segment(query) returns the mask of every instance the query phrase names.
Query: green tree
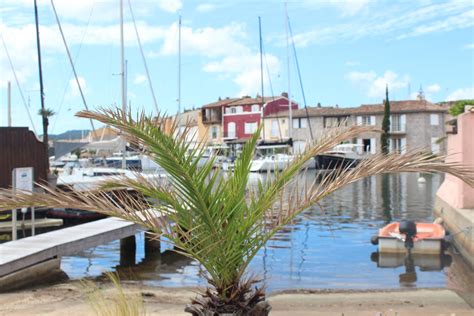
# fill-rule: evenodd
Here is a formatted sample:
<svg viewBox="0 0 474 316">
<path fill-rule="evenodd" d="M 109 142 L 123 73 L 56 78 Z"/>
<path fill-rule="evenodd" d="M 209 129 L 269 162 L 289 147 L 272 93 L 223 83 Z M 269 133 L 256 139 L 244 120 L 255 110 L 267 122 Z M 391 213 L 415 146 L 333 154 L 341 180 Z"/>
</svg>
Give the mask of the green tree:
<svg viewBox="0 0 474 316">
<path fill-rule="evenodd" d="M 83 192 L 72 191 L 67 193 L 45 187 L 46 193 L 23 194 L 9 190 L 0 190 L 0 210 L 31 206 L 68 207 L 72 205 L 77 209 L 91 210 L 118 217 L 138 223 L 154 233 L 159 238 L 165 238 L 173 243 L 177 251 L 199 262 L 205 270 L 208 283 L 207 289 L 187 306 L 185 310 L 195 315 L 213 315 L 227 313 L 235 315 L 268 315 L 270 309 L 263 287 L 254 286 L 257 281 L 246 273 L 248 265 L 266 242 L 300 213 L 340 188 L 365 177 L 379 174 L 399 172 L 447 172 L 466 181 L 469 185 L 474 186 L 474 171 L 455 164 L 445 163 L 442 158 L 425 153 L 375 155 L 362 161 L 353 169 L 336 169 L 304 190 L 295 189 L 299 172 L 307 161 L 316 155 L 327 151 L 345 140 L 352 139 L 361 133 L 373 132 L 375 128 L 368 126 L 355 126 L 335 128 L 320 138 L 304 153 L 296 157 L 288 167 L 270 179 L 255 186 L 248 187 L 250 168 L 261 127 L 245 145 L 240 156 L 236 160 L 233 172 L 223 175 L 221 171 L 214 168 L 215 157 L 206 162 L 203 167 L 198 168 L 199 159 L 204 153 L 204 146 L 190 147 L 189 138 L 190 129 L 177 134 L 177 123 L 173 124 L 171 131 L 166 132 L 164 126 L 157 125 L 155 119 L 141 115 L 136 118 L 117 109 L 97 112 L 80 112 L 78 116 L 97 120 L 117 128 L 133 143 L 139 146 L 168 173 L 168 183 L 161 185 L 155 179 L 142 177 L 115 179 L 105 183 L 98 190 Z M 123 188 L 131 188 L 140 194 L 142 198 L 123 194 Z M 158 220 L 153 218 L 158 214 L 166 216 Z"/>
<path fill-rule="evenodd" d="M 390 127 L 390 104 L 388 92 L 388 84 L 386 87 L 386 97 L 384 103 L 384 114 L 382 124 L 381 143 L 382 153 L 384 154 L 388 154 L 389 152 Z"/>
<path fill-rule="evenodd" d="M 464 113 L 464 109 L 466 105 L 474 105 L 474 100 L 458 100 L 460 101 L 456 101 L 453 106 L 452 105 L 448 111 L 449 114 L 455 117 L 463 113 Z"/>
</svg>

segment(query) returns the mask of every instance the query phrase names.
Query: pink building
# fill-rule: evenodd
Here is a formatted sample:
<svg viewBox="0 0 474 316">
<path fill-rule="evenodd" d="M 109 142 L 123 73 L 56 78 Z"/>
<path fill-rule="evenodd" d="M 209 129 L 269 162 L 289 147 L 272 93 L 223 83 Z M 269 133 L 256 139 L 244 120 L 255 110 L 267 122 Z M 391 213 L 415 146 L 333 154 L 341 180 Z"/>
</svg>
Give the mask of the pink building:
<svg viewBox="0 0 474 316">
<path fill-rule="evenodd" d="M 249 139 L 263 121 L 262 118 L 262 98 L 258 98 L 243 97 L 232 102 L 224 104 L 222 107 L 222 116 L 223 140 L 227 142 L 242 143 Z M 263 115 L 265 116 L 283 111 L 287 111 L 289 102 L 287 96 L 279 96 L 277 97 L 267 97 L 263 98 Z M 292 102 L 292 108 L 297 109 L 298 105 L 294 102 Z"/>
</svg>

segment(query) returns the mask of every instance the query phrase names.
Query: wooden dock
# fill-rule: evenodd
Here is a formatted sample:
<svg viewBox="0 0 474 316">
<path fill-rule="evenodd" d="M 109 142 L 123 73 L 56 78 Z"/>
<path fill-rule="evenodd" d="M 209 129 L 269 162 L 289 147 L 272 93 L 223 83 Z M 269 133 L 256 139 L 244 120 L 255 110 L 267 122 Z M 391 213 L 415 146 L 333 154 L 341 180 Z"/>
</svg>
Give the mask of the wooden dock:
<svg viewBox="0 0 474 316">
<path fill-rule="evenodd" d="M 140 225 L 112 217 L 59 230 L 0 244 L 0 284 L 2 277 L 7 276 L 51 259 L 74 254 L 82 250 L 101 245 L 116 240 L 121 239 L 135 235 L 141 229 Z"/>
</svg>

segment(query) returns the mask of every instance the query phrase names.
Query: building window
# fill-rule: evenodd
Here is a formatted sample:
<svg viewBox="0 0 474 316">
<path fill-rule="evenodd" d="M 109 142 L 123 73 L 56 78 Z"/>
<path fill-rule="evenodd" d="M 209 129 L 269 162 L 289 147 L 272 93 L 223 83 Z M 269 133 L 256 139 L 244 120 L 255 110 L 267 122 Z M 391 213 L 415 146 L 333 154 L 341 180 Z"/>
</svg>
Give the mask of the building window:
<svg viewBox="0 0 474 316">
<path fill-rule="evenodd" d="M 390 144 L 389 146 L 390 148 L 390 152 L 394 152 L 404 154 L 406 151 L 406 139 L 404 138 L 394 138 L 389 140 Z"/>
<path fill-rule="evenodd" d="M 390 118 L 390 131 L 393 132 L 404 132 L 405 130 L 405 120 L 406 122 L 405 114 L 401 114 L 403 115 L 391 115 Z"/>
<path fill-rule="evenodd" d="M 328 128 L 342 126 L 347 126 L 348 124 L 348 120 L 349 116 L 338 116 L 336 117 L 324 117 L 324 124 L 323 124 L 325 128 Z"/>
<path fill-rule="evenodd" d="M 237 106 L 236 109 L 236 113 L 243 113 L 243 107 L 241 106 Z"/>
<path fill-rule="evenodd" d="M 273 137 L 277 137 L 279 136 L 279 132 L 278 121 L 277 119 L 274 119 L 270 122 L 272 122 L 271 129 L 271 136 Z"/>
<path fill-rule="evenodd" d="M 307 126 L 307 118 L 294 118 L 293 121 L 292 127 L 293 129 L 297 129 L 306 128 Z"/>
<path fill-rule="evenodd" d="M 233 108 L 230 108 L 230 113 L 237 113 L 237 109 L 235 107 L 231 107 Z"/>
<path fill-rule="evenodd" d="M 366 125 L 375 126 L 376 124 L 376 116 L 374 115 L 371 116 L 369 115 L 365 116 L 357 116 L 357 125 Z"/>
<path fill-rule="evenodd" d="M 260 110 L 260 106 L 258 104 L 254 104 L 253 106 L 252 104 L 251 111 L 254 112 L 259 112 Z"/>
<path fill-rule="evenodd" d="M 430 114 L 430 125 L 433 126 L 438 126 L 439 124 L 439 114 Z"/>
<path fill-rule="evenodd" d="M 247 134 L 253 134 L 257 129 L 257 122 L 252 122 L 254 123 L 245 123 L 244 129 L 244 133 Z"/>
<path fill-rule="evenodd" d="M 231 138 L 235 138 L 236 136 L 236 126 L 235 122 L 229 122 L 227 128 L 228 137 Z"/>
<path fill-rule="evenodd" d="M 212 126 L 211 129 L 211 138 L 213 139 L 217 139 L 218 129 L 216 126 Z"/>
</svg>

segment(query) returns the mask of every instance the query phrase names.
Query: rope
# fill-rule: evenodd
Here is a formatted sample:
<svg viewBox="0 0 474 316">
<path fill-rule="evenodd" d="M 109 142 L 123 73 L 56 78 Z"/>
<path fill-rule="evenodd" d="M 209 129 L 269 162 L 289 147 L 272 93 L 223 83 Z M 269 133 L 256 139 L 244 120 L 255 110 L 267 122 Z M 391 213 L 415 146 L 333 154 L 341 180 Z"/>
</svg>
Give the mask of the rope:
<svg viewBox="0 0 474 316">
<path fill-rule="evenodd" d="M 262 43 L 262 48 L 265 61 L 266 69 L 269 82 L 270 90 L 272 98 L 272 102 L 273 101 L 275 100 L 273 87 L 272 84 L 268 62 L 266 56 L 265 50 L 263 45 Z M 279 136 L 280 140 L 282 140 L 282 135 L 280 121 L 278 117 L 277 116 L 277 121 Z"/>
<path fill-rule="evenodd" d="M 302 94 L 305 109 L 308 122 L 307 123 L 309 128 L 311 139 L 312 140 L 314 140 L 313 134 L 310 122 L 308 109 L 303 86 L 302 81 L 300 69 L 297 55 L 296 50 L 293 34 L 291 26 L 289 17 L 287 15 L 288 23 L 288 27 L 290 34 L 292 42 L 292 45 L 296 63 L 298 76 Z"/>
<path fill-rule="evenodd" d="M 36 129 L 33 121 L 28 107 L 20 85 L 17 77 L 16 72 L 11 59 L 5 42 L 2 34 L 0 34 L 4 48 L 6 52 L 7 57 L 16 82 L 16 84 L 18 88 L 24 105 L 28 115 L 31 124 L 34 132 L 37 135 Z"/>
<path fill-rule="evenodd" d="M 51 129 L 53 131 L 55 130 L 55 126 L 61 112 L 62 107 L 64 104 L 66 93 L 68 89 L 70 79 L 73 74 L 73 71 L 71 70 L 68 75 L 68 79 L 64 88 L 60 104 Z M 94 9 L 95 3 L 94 3 L 91 9 L 85 29 L 85 30 L 82 36 L 81 41 L 77 50 L 76 55 L 74 59 L 74 64 L 76 63 L 80 53 L 85 38 L 86 32 L 87 34 L 88 29 Z"/>
<path fill-rule="evenodd" d="M 53 0 L 51 0 L 51 3 L 55 16 L 60 32 L 67 54 L 70 63 L 74 74 L 79 91 L 84 105 L 87 111 L 89 109 L 83 93 L 75 68 L 65 37 L 62 28 Z M 90 123 L 93 131 L 95 131 L 95 128 L 92 119 L 90 119 Z"/>
<path fill-rule="evenodd" d="M 155 108 L 157 112 L 157 115 L 159 112 L 157 102 L 152 84 L 151 78 L 149 72 L 145 56 L 143 50 L 140 38 L 136 24 L 135 18 L 134 15 L 130 0 L 128 0 L 129 7 L 134 27 L 141 54 L 145 69 L 150 90 L 151 90 L 152 95 Z"/>
</svg>

